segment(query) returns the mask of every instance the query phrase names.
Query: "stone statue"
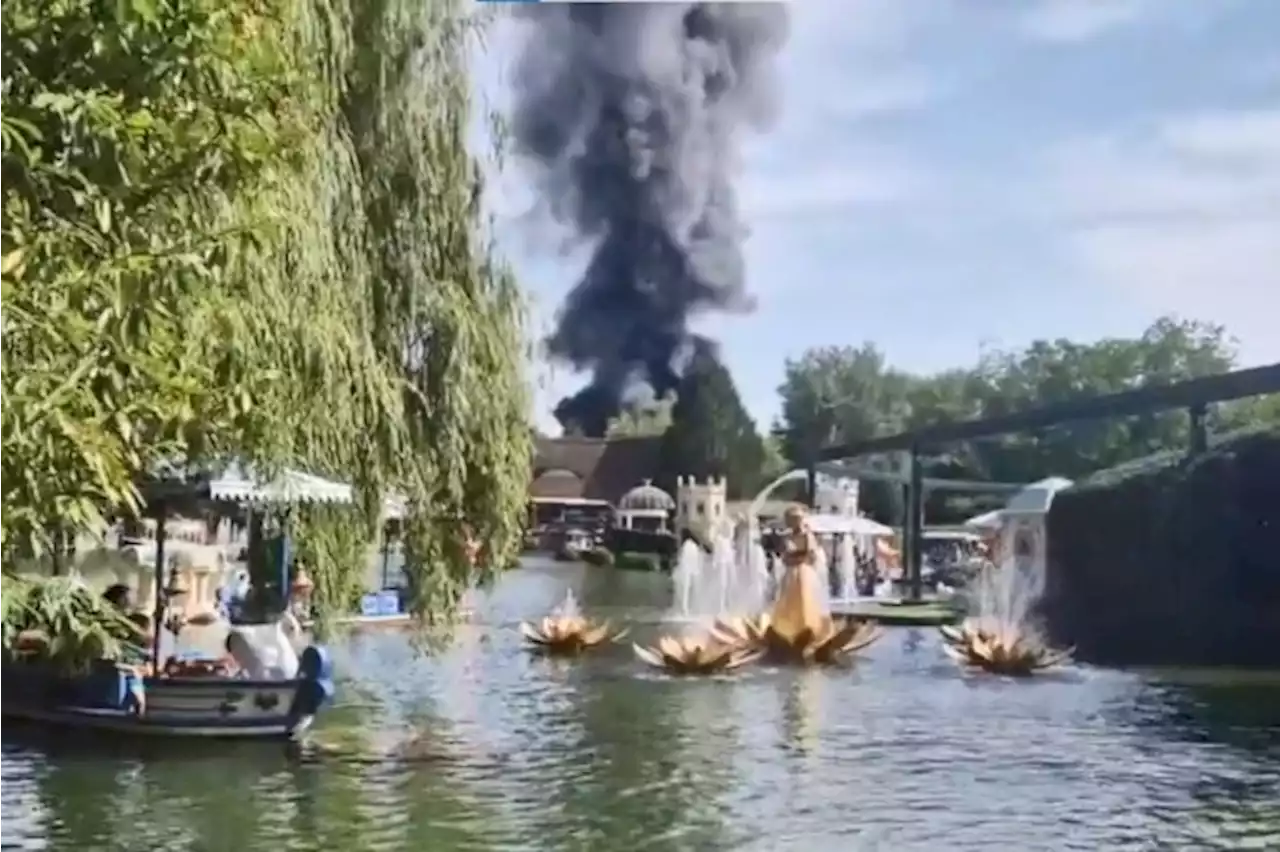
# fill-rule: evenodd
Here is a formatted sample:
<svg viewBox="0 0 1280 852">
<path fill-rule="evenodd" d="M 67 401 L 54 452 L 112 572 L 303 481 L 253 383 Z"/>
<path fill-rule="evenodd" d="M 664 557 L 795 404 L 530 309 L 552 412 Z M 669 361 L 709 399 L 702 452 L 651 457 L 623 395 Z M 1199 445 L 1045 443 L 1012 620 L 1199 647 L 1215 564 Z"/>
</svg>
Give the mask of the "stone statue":
<svg viewBox="0 0 1280 852">
<path fill-rule="evenodd" d="M 818 585 L 820 581 L 817 570 L 818 558 L 818 545 L 809 525 L 807 512 L 801 505 L 793 505 L 786 510 L 785 519 L 787 527 L 782 544 L 782 558 L 784 570 L 771 618 L 773 629 L 783 636 L 793 638 L 808 630 L 816 633 L 825 622 L 826 616 L 822 608 Z"/>
</svg>

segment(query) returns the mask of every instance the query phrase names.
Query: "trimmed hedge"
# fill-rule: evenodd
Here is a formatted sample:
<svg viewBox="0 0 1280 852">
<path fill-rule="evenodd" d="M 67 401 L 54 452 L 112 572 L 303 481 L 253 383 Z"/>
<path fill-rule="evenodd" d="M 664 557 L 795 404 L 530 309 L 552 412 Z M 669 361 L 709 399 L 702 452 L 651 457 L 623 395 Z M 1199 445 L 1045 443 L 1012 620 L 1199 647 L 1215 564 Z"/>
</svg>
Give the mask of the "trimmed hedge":
<svg viewBox="0 0 1280 852">
<path fill-rule="evenodd" d="M 663 570 L 663 560 L 660 555 L 649 553 L 629 553 L 620 553 L 615 562 L 615 566 L 620 569 L 629 570 L 655 572 Z"/>
<path fill-rule="evenodd" d="M 613 553 L 608 549 L 604 547 L 597 547 L 585 551 L 580 554 L 581 561 L 589 565 L 600 567 L 610 566 L 614 564 L 615 560 Z"/>
<path fill-rule="evenodd" d="M 1165 457 L 1099 474 L 1055 496 L 1048 519 L 1049 565 L 1044 611 L 1054 642 L 1076 646 L 1078 658 L 1097 664 L 1280 666 L 1280 429 L 1227 438 L 1199 457 Z"/>
</svg>

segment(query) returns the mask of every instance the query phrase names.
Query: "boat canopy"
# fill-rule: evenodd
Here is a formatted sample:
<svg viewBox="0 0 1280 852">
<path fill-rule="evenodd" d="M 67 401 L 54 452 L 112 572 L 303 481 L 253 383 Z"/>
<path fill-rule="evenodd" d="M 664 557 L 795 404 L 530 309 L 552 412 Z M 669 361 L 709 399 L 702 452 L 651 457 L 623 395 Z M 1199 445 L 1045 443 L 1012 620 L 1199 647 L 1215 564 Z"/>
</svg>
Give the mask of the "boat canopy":
<svg viewBox="0 0 1280 852">
<path fill-rule="evenodd" d="M 314 503 L 347 504 L 354 502 L 353 488 L 349 485 L 295 469 L 284 469 L 272 479 L 257 475 L 251 467 L 237 460 L 223 464 L 202 468 L 186 469 L 173 465 L 164 465 L 142 490 L 150 500 L 203 500 L 250 505 L 288 505 Z"/>
</svg>

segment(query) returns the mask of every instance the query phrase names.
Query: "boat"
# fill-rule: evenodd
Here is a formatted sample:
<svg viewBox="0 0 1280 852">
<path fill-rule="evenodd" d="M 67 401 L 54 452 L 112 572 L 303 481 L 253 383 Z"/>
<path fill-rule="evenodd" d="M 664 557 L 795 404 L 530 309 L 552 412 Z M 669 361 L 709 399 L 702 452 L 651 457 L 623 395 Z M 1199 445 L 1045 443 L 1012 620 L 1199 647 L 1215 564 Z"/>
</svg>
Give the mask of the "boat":
<svg viewBox="0 0 1280 852">
<path fill-rule="evenodd" d="M 589 531 L 578 528 L 570 528 L 562 531 L 553 552 L 557 561 L 579 561 L 585 552 L 592 550 L 599 546 L 598 537 Z"/>
<path fill-rule="evenodd" d="M 332 701 L 334 692 L 332 660 L 323 646 L 309 646 L 299 657 L 298 677 L 290 679 L 251 679 L 220 675 L 143 676 L 137 668 L 100 659 L 90 666 L 88 673 L 68 677 L 45 664 L 8 660 L 3 667 L 0 707 L 4 719 L 70 729 L 140 737 L 258 740 L 297 740 L 310 728 L 319 712 Z"/>
</svg>

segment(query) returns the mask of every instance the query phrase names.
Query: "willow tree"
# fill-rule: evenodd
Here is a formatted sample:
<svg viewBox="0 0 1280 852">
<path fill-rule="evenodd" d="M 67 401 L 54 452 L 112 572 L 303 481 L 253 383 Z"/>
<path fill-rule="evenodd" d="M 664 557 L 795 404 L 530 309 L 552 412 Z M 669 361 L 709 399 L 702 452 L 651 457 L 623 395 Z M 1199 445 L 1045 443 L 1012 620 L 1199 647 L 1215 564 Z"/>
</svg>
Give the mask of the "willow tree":
<svg viewBox="0 0 1280 852">
<path fill-rule="evenodd" d="M 243 234 L 223 213 L 230 199 L 254 181 L 282 131 L 269 106 L 285 94 L 285 80 L 273 71 L 273 41 L 255 42 L 246 30 L 253 19 L 210 2 L 126 6 L 73 0 L 44 3 L 22 0 L 3 4 L 3 240 L 4 326 L 3 349 L 3 526 L 5 555 L 44 551 L 64 532 L 94 526 L 106 509 L 137 509 L 134 476 L 159 457 L 228 445 L 243 428 L 262 378 L 225 346 L 207 344 L 236 325 L 237 307 L 221 299 L 226 252 Z"/>
<path fill-rule="evenodd" d="M 500 567 L 515 555 L 527 492 L 530 449 L 522 302 L 515 282 L 493 255 L 482 217 L 482 167 L 465 144 L 473 115 L 468 66 L 477 24 L 461 2 L 412 3 L 394 0 L 352 3 L 329 0 L 299 16 L 297 55 L 309 64 L 308 112 L 316 117 L 312 142 L 270 192 L 254 198 L 285 225 L 282 243 L 249 262 L 266 294 L 290 294 L 297 309 L 291 334 L 280 335 L 276 316 L 259 328 L 263 337 L 294 350 L 280 358 L 307 376 L 307 383 L 279 383 L 273 409 L 297 413 L 294 456 L 353 472 L 374 514 L 387 487 L 405 492 L 411 509 L 405 538 L 411 582 L 421 609 L 451 602 L 469 583 L 464 544 L 469 530 L 485 542 L 484 567 Z"/>
<path fill-rule="evenodd" d="M 3 6 L 6 35 L 19 31 L 29 55 L 13 57 L 6 37 L 5 152 L 5 544 L 47 545 L 47 530 L 85 525 L 94 513 L 136 502 L 132 479 L 158 457 L 240 454 L 265 467 L 297 464 L 353 479 L 365 499 L 360 523 L 331 512 L 303 515 L 305 542 L 322 594 L 333 602 L 354 585 L 387 488 L 404 491 L 413 510 L 405 535 L 419 608 L 448 604 L 471 579 L 464 558 L 465 521 L 486 544 L 484 566 L 500 566 L 514 554 L 527 483 L 529 444 L 521 301 L 515 283 L 493 255 L 481 215 L 482 172 L 465 143 L 472 112 L 466 65 L 476 26 L 462 4 L 299 0 L 114 4 L 108 13 L 90 0 L 20 1 Z M 32 188 L 13 216 L 8 195 L 14 177 Z M 133 138 L 126 169 L 102 160 Z M 36 180 L 52 165 L 65 170 L 55 184 Z M 98 233 L 122 232 L 105 247 Z M 102 119 L 104 101 L 116 112 Z"/>
</svg>

